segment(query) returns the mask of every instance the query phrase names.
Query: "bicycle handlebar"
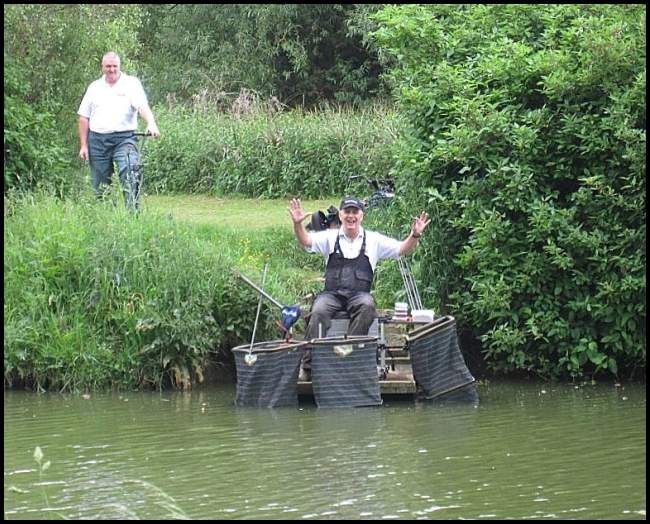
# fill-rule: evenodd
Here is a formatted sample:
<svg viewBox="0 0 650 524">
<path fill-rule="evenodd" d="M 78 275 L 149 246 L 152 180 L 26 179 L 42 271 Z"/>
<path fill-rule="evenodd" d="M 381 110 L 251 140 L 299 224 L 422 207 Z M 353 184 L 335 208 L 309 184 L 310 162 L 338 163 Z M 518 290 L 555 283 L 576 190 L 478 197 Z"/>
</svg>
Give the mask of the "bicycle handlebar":
<svg viewBox="0 0 650 524">
<path fill-rule="evenodd" d="M 352 180 L 361 178 L 374 188 L 376 190 L 384 189 L 388 188 L 392 189 L 394 186 L 394 182 L 392 178 L 376 179 L 372 179 L 365 175 L 351 175 L 348 179 Z"/>
</svg>

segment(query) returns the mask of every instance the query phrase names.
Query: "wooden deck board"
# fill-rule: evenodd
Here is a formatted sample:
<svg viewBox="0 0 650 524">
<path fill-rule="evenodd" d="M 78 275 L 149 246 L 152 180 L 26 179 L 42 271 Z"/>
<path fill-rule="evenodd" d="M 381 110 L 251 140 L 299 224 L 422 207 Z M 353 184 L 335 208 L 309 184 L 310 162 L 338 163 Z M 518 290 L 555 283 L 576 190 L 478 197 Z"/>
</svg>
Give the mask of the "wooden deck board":
<svg viewBox="0 0 650 524">
<path fill-rule="evenodd" d="M 416 390 L 415 382 L 411 374 L 405 373 L 389 373 L 387 380 L 379 380 L 381 395 L 410 395 L 415 394 Z M 312 385 L 311 381 L 298 381 L 297 383 L 299 395 L 313 395 Z"/>
</svg>

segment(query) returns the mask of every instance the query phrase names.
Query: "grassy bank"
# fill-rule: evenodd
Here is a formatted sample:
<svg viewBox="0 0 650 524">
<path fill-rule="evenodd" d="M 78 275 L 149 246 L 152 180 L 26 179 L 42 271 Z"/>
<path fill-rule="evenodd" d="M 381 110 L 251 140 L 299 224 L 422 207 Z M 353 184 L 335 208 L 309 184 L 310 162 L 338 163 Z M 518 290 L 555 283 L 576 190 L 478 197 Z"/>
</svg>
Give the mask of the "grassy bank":
<svg viewBox="0 0 650 524">
<path fill-rule="evenodd" d="M 175 208 L 163 199 L 146 200 L 143 213 L 134 218 L 119 205 L 99 204 L 89 197 L 72 202 L 39 195 L 5 202 L 4 312 L 5 318 L 4 369 L 5 384 L 52 390 L 185 386 L 201 381 L 207 367 L 229 360 L 229 349 L 250 339 L 258 296 L 235 277 L 240 270 L 258 281 L 265 262 L 270 263 L 266 289 L 281 302 L 294 303 L 310 288 L 318 289 L 318 262 L 296 247 L 284 205 L 267 209 L 264 222 L 250 218 L 259 215 L 258 202 L 241 200 L 229 203 L 192 198 L 192 204 Z M 279 336 L 273 324 L 275 311 L 265 307 L 257 340 Z M 241 220 L 221 220 L 214 217 L 237 216 L 240 212 Z M 211 204 L 221 211 L 212 213 Z"/>
<path fill-rule="evenodd" d="M 149 195 L 144 202 L 145 209 L 155 213 L 166 213 L 179 220 L 193 224 L 217 226 L 237 231 L 243 234 L 257 235 L 275 227 L 291 230 L 291 221 L 288 211 L 289 200 L 237 198 L 222 198 L 205 195 Z M 328 199 L 314 200 L 308 199 L 302 201 L 305 209 L 309 211 L 326 208 L 333 204 L 337 204 L 336 199 Z"/>
</svg>

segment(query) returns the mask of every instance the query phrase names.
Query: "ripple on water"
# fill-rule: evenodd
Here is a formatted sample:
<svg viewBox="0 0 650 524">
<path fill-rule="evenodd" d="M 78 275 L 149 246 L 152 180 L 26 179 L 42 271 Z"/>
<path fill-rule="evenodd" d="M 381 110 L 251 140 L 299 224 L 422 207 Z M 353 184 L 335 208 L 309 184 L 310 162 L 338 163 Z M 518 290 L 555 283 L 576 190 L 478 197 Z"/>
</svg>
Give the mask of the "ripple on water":
<svg viewBox="0 0 650 524">
<path fill-rule="evenodd" d="M 418 404 L 371 409 L 325 411 L 312 408 L 280 410 L 243 410 L 232 407 L 232 391 L 111 395 L 92 394 L 91 398 L 52 395 L 30 396 L 5 392 L 5 515 L 13 519 L 50 517 L 55 507 L 63 518 L 130 518 L 165 519 L 182 514 L 194 519 L 327 518 L 331 519 L 480 518 L 503 519 L 525 518 L 612 519 L 645 517 L 645 387 L 593 388 L 496 384 L 483 389 L 479 408 L 469 410 Z M 40 445 L 51 467 L 41 475 L 32 453 Z M 43 494 L 47 495 L 50 506 L 43 505 Z"/>
</svg>

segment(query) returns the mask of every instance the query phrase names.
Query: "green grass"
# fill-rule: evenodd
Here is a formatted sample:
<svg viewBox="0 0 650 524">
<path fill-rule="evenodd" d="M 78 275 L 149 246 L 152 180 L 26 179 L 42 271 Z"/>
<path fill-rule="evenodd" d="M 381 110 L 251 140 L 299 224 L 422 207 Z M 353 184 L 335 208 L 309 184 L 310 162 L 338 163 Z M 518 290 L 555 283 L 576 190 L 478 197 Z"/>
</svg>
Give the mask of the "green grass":
<svg viewBox="0 0 650 524">
<path fill-rule="evenodd" d="M 176 219 L 196 224 L 221 226 L 244 232 L 253 232 L 280 227 L 292 231 L 292 225 L 288 210 L 289 200 L 240 198 L 221 198 L 203 195 L 148 195 L 143 202 L 143 209 L 146 211 L 167 213 Z M 331 205 L 338 205 L 339 198 L 334 197 L 326 200 L 303 200 L 303 208 L 307 211 L 325 210 Z"/>
<path fill-rule="evenodd" d="M 361 190 L 366 184 L 360 179 L 352 181 L 352 175 L 365 175 L 369 178 L 381 178 L 394 167 L 394 157 L 402 146 L 398 138 L 402 136 L 404 124 L 396 112 L 389 108 L 378 108 L 362 112 L 348 111 L 306 112 L 300 111 L 280 112 L 272 116 L 260 111 L 241 118 L 215 111 L 203 112 L 179 107 L 172 109 L 160 106 L 155 108 L 158 124 L 164 132 L 160 140 L 151 140 L 143 147 L 148 190 L 160 194 L 210 194 L 229 197 L 236 194 L 248 197 L 282 198 L 291 194 L 314 198 L 321 198 L 347 191 Z"/>
<path fill-rule="evenodd" d="M 5 323 L 4 367 L 5 385 L 27 386 L 42 390 L 90 390 L 111 387 L 186 387 L 200 380 L 209 363 L 226 361 L 231 347 L 249 340 L 259 296 L 236 276 L 240 271 L 259 283 L 264 265 L 270 264 L 265 289 L 281 303 L 294 304 L 322 284 L 314 279 L 319 276 L 318 261 L 296 245 L 285 202 L 266 203 L 247 201 L 221 202 L 219 213 L 212 211 L 215 199 L 182 196 L 172 200 L 147 199 L 139 216 L 127 212 L 118 200 L 101 204 L 90 197 L 63 201 L 41 193 L 5 201 L 4 308 Z M 263 308 L 258 337 L 279 337 L 274 322 L 278 312 L 270 306 Z M 220 223 L 213 218 L 238 215 L 242 218 Z M 267 218 L 254 221 L 263 208 Z"/>
<path fill-rule="evenodd" d="M 280 302 L 292 303 L 313 291 L 315 286 L 320 286 L 324 271 L 322 258 L 306 253 L 298 244 L 294 237 L 292 224 L 288 210 L 289 200 L 234 197 L 222 198 L 205 195 L 148 195 L 143 202 L 144 213 L 169 216 L 180 223 L 190 226 L 195 236 L 209 242 L 220 242 L 224 250 L 233 254 L 234 267 L 260 284 L 264 264 L 269 264 L 266 288 Z M 308 211 L 326 210 L 332 204 L 338 205 L 337 196 L 327 200 L 303 200 L 303 208 Z"/>
</svg>

